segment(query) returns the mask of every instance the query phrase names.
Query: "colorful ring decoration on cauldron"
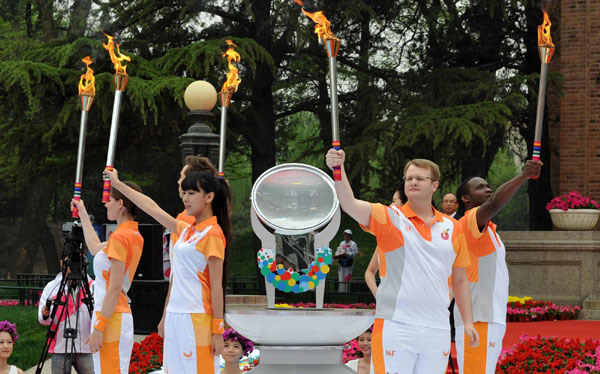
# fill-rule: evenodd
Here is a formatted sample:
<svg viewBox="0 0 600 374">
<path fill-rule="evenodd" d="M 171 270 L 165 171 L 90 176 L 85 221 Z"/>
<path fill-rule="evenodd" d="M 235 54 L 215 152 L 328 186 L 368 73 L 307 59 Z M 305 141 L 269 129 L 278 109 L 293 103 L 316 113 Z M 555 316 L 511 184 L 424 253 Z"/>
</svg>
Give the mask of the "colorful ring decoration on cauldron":
<svg viewBox="0 0 600 374">
<path fill-rule="evenodd" d="M 260 249 L 257 255 L 257 259 L 258 265 L 267 282 L 271 283 L 277 289 L 286 292 L 300 293 L 313 289 L 318 285 L 320 281 L 325 279 L 326 275 L 330 270 L 330 265 L 332 262 L 332 251 L 329 247 L 316 248 L 316 259 L 305 269 L 300 272 L 296 272 L 291 267 L 286 270 L 282 264 L 276 264 L 275 259 L 275 251 L 271 249 Z"/>
</svg>

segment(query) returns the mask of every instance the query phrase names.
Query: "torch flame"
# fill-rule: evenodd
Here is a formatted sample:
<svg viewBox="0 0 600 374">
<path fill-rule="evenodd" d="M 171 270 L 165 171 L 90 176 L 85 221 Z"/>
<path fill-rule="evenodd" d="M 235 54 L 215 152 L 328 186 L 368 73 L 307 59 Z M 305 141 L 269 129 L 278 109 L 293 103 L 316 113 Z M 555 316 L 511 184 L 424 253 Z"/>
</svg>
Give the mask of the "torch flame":
<svg viewBox="0 0 600 374">
<path fill-rule="evenodd" d="M 318 11 L 313 13 L 309 12 L 302 8 L 302 12 L 316 23 L 315 28 L 315 32 L 318 36 L 320 42 L 321 40 L 334 39 L 338 39 L 332 31 L 331 32 L 330 22 L 323 13 L 322 11 Z M 302 0 L 294 0 L 295 3 L 303 7 L 304 3 Z"/>
<path fill-rule="evenodd" d="M 80 81 L 78 86 L 79 90 L 79 95 L 84 95 L 95 96 L 95 80 L 94 73 L 90 66 L 93 62 L 89 56 L 85 56 L 82 60 L 86 65 L 87 70 L 86 73 L 80 76 Z M 85 83 L 83 82 L 85 78 Z"/>
<path fill-rule="evenodd" d="M 229 71 L 227 74 L 227 78 L 222 87 L 221 92 L 225 92 L 234 93 L 236 92 L 241 81 L 238 75 L 238 68 L 232 63 L 235 62 L 240 63 L 241 59 L 240 55 L 233 48 L 238 46 L 230 40 L 226 40 L 229 47 L 225 53 L 224 51 L 223 57 L 226 57 L 228 62 Z"/>
<path fill-rule="evenodd" d="M 117 54 L 114 53 L 115 44 L 113 41 L 113 37 L 103 32 L 103 33 L 108 39 L 108 44 L 103 43 L 103 47 L 109 52 L 112 63 L 113 62 L 116 74 L 127 75 L 126 68 L 127 66 L 121 64 L 121 61 L 131 61 L 131 58 L 121 53 L 119 47 L 121 46 L 118 44 L 116 44 Z"/>
<path fill-rule="evenodd" d="M 554 47 L 550 33 L 551 23 L 549 19 L 547 11 L 543 11 L 544 16 L 544 20 L 542 25 L 538 26 L 538 46 L 545 47 Z"/>
</svg>

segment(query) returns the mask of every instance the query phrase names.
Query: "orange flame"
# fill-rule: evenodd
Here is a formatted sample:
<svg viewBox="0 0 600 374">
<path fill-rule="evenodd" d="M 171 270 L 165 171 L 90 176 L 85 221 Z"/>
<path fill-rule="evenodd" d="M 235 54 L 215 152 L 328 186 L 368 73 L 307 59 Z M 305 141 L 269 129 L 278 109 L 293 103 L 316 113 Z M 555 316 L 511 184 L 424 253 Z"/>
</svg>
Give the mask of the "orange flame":
<svg viewBox="0 0 600 374">
<path fill-rule="evenodd" d="M 83 94 L 91 96 L 95 96 L 95 82 L 94 71 L 89 67 L 93 62 L 89 56 L 85 56 L 82 60 L 86 65 L 87 69 L 86 73 L 80 76 L 80 81 L 78 86 L 79 90 L 79 95 L 83 95 Z M 85 83 L 83 82 L 85 78 Z"/>
<path fill-rule="evenodd" d="M 115 47 L 115 43 L 113 41 L 113 37 L 108 35 L 103 32 L 103 33 L 108 39 L 108 44 L 103 43 L 103 47 L 109 52 L 112 63 L 113 62 L 116 74 L 128 75 L 126 71 L 126 66 L 121 64 L 122 61 L 131 61 L 130 57 L 122 54 L 119 49 L 120 45 L 116 43 L 117 55 L 114 51 Z"/>
<path fill-rule="evenodd" d="M 545 47 L 554 47 L 550 33 L 551 23 L 549 19 L 547 11 L 543 11 L 544 15 L 544 20 L 542 25 L 538 26 L 538 46 Z"/>
<path fill-rule="evenodd" d="M 223 57 L 226 57 L 228 61 L 229 72 L 227 74 L 227 78 L 222 87 L 221 92 L 225 92 L 234 93 L 236 92 L 241 81 L 238 75 L 238 68 L 232 63 L 235 62 L 240 63 L 241 59 L 240 55 L 233 48 L 238 46 L 230 40 L 226 40 L 229 47 L 227 51 L 223 55 Z"/>
<path fill-rule="evenodd" d="M 310 18 L 316 23 L 315 28 L 315 32 L 318 36 L 319 40 L 338 39 L 332 31 L 331 32 L 330 22 L 323 13 L 322 11 L 318 11 L 313 13 L 307 11 L 303 9 L 301 9 L 304 14 Z M 302 0 L 294 0 L 295 3 L 301 6 L 305 5 Z"/>
</svg>

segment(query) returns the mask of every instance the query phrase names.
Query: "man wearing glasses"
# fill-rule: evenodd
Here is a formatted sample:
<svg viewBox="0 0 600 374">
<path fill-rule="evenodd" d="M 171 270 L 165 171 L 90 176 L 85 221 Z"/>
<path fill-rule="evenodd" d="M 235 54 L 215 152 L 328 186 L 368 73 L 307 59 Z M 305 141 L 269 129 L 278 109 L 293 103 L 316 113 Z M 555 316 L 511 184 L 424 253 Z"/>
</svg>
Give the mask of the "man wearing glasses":
<svg viewBox="0 0 600 374">
<path fill-rule="evenodd" d="M 371 373 L 377 374 L 396 373 L 442 373 L 446 368 L 450 352 L 450 332 L 448 307 L 450 300 L 450 284 L 465 326 L 464 331 L 472 346 L 479 345 L 479 335 L 473 326 L 470 296 L 465 268 L 470 265 L 469 254 L 461 225 L 455 220 L 443 215 L 432 207 L 431 203 L 433 194 L 439 186 L 440 173 L 438 165 L 428 160 L 416 159 L 408 162 L 404 170 L 405 192 L 409 201 L 398 211 L 380 204 L 372 204 L 355 198 L 347 179 L 343 163 L 346 156 L 342 150 L 330 149 L 326 156 L 327 167 L 341 166 L 342 180 L 335 182 L 336 193 L 343 210 L 360 224 L 364 230 L 376 236 L 378 249 L 385 257 L 387 268 L 386 277 L 379 286 L 376 297 L 376 317 L 372 338 L 372 358 Z"/>
</svg>

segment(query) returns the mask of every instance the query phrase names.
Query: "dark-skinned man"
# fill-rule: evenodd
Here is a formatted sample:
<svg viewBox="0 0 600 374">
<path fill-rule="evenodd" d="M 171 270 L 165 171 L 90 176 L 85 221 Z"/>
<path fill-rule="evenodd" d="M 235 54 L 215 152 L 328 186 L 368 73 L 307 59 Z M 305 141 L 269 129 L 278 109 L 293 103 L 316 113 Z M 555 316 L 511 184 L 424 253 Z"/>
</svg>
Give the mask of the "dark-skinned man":
<svg viewBox="0 0 600 374">
<path fill-rule="evenodd" d="M 457 194 L 460 210 L 466 212 L 459 221 L 464 231 L 470 256 L 471 264 L 467 269 L 471 298 L 474 325 L 480 336 L 481 343 L 477 348 L 465 343 L 464 324 L 458 311 L 454 311 L 456 330 L 456 342 L 459 370 L 459 374 L 490 374 L 495 373 L 496 364 L 502 349 L 502 342 L 506 327 L 506 308 L 508 296 L 509 277 L 505 257 L 505 248 L 496 231 L 496 226 L 491 221 L 510 201 L 522 185 L 531 178 L 540 174 L 542 163 L 538 161 L 528 160 L 522 172 L 501 186 L 494 193 L 486 180 L 479 177 L 472 177 L 464 181 L 457 189 Z"/>
</svg>

